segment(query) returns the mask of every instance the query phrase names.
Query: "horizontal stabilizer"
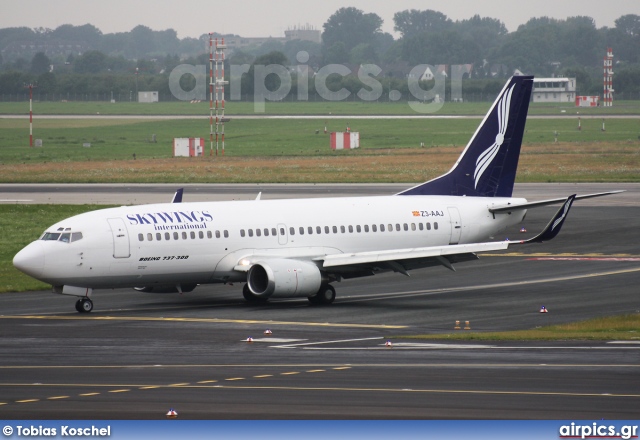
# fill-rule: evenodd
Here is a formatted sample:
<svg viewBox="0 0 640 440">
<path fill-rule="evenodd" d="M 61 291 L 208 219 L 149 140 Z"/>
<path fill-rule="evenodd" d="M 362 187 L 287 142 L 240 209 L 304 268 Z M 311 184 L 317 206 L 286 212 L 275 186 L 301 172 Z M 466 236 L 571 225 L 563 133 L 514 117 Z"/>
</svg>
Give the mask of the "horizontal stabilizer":
<svg viewBox="0 0 640 440">
<path fill-rule="evenodd" d="M 558 198 L 556 199 L 552 199 L 516 205 L 508 205 L 500 206 L 489 208 L 489 212 L 494 213 L 511 212 L 526 209 L 556 204 L 566 202 L 567 198 Z M 612 191 L 585 195 L 575 196 L 575 200 L 579 200 L 621 193 L 625 190 L 615 190 L 617 191 Z"/>
</svg>

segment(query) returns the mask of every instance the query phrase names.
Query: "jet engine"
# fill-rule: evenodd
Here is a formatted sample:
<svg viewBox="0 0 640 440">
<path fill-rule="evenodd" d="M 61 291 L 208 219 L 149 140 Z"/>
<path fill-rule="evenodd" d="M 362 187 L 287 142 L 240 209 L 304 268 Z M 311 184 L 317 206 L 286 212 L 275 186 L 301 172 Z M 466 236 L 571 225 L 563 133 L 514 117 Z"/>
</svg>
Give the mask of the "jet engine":
<svg viewBox="0 0 640 440">
<path fill-rule="evenodd" d="M 257 298 L 275 298 L 308 297 L 316 294 L 320 289 L 322 278 L 319 268 L 313 263 L 290 259 L 270 259 L 268 260 L 258 261 L 252 265 L 247 274 L 247 285 L 250 292 Z"/>
</svg>

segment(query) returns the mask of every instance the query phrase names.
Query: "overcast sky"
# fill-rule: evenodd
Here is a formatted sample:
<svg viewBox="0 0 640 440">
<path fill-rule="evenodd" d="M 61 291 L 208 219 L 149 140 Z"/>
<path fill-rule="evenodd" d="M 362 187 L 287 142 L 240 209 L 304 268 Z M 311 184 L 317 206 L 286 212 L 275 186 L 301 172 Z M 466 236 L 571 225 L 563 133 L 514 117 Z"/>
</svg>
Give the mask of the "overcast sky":
<svg viewBox="0 0 640 440">
<path fill-rule="evenodd" d="M 613 27 L 615 19 L 626 14 L 640 14 L 640 0 L 461 0 L 443 0 L 439 1 L 419 0 L 319 0 L 312 2 L 297 0 L 67 0 L 2 0 L 3 5 L 0 17 L 0 28 L 25 26 L 32 28 L 36 27 L 55 28 L 64 24 L 81 25 L 89 23 L 97 27 L 104 33 L 125 32 L 140 24 L 155 30 L 175 29 L 179 38 L 196 37 L 209 32 L 232 33 L 247 37 L 283 37 L 285 29 L 308 24 L 320 30 L 328 18 L 341 7 L 353 6 L 364 11 L 378 14 L 384 20 L 383 31 L 393 33 L 393 14 L 404 9 L 432 9 L 443 13 L 453 20 L 466 19 L 476 14 L 502 20 L 510 32 L 533 17 L 547 16 L 560 19 L 578 15 L 585 15 L 594 18 L 598 28 L 605 26 Z"/>
</svg>

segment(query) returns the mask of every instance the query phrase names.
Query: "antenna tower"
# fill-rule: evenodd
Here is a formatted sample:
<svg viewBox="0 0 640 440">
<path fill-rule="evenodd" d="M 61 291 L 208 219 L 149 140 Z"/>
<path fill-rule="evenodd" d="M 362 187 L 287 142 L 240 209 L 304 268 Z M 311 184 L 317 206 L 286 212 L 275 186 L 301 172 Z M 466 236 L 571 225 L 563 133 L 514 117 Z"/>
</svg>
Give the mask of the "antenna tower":
<svg viewBox="0 0 640 440">
<path fill-rule="evenodd" d="M 606 56 L 604 57 L 603 78 L 603 83 L 604 88 L 603 93 L 603 107 L 612 107 L 613 99 L 613 94 L 614 90 L 612 86 L 613 70 L 613 56 L 612 49 L 608 47 Z"/>
<path fill-rule="evenodd" d="M 225 56 L 224 51 L 226 48 L 224 38 L 219 39 L 215 38 L 215 91 L 216 129 L 216 156 L 218 153 L 220 143 L 221 145 L 221 154 L 224 155 L 225 147 L 224 131 L 225 111 L 225 98 L 224 91 L 225 87 L 228 83 L 224 78 L 224 66 Z"/>
</svg>

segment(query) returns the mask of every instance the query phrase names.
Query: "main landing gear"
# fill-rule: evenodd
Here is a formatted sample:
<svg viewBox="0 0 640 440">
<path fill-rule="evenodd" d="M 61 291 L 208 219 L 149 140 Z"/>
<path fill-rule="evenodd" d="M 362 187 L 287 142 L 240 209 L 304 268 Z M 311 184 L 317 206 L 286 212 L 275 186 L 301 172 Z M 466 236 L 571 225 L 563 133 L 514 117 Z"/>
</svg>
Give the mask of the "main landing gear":
<svg viewBox="0 0 640 440">
<path fill-rule="evenodd" d="M 330 304 L 334 301 L 336 296 L 336 292 L 334 288 L 329 284 L 322 284 L 317 294 L 308 298 L 310 303 L 316 305 L 325 305 Z"/>
<path fill-rule="evenodd" d="M 76 310 L 80 313 L 87 313 L 91 312 L 93 308 L 93 304 L 92 300 L 87 297 L 83 297 L 83 298 L 78 299 L 75 305 Z"/>
<path fill-rule="evenodd" d="M 314 305 L 327 305 L 334 302 L 336 295 L 335 289 L 330 284 L 322 284 L 319 290 L 315 295 L 308 297 L 309 302 Z M 253 294 L 250 290 L 247 283 L 243 287 L 243 296 L 247 302 L 254 304 L 266 303 L 269 299 Z"/>
</svg>

